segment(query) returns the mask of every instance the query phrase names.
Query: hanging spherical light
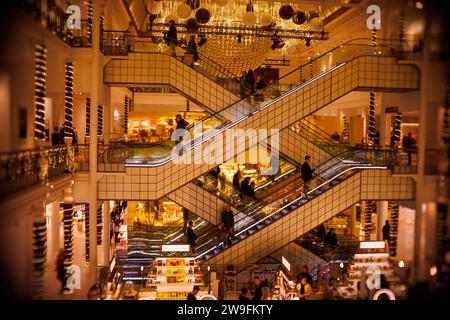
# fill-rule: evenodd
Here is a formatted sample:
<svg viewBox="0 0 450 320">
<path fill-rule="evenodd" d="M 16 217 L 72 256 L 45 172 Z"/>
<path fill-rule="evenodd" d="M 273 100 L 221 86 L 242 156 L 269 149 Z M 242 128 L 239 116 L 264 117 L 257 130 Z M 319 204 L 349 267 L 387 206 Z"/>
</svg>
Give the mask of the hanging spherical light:
<svg viewBox="0 0 450 320">
<path fill-rule="evenodd" d="M 305 23 L 306 21 L 306 16 L 304 12 L 300 11 L 296 11 L 292 17 L 294 24 L 301 25 Z"/>
<path fill-rule="evenodd" d="M 182 4 L 178 7 L 177 12 L 177 14 L 179 18 L 183 19 L 187 19 L 190 16 L 191 12 L 191 7 L 187 4 Z"/>
<path fill-rule="evenodd" d="M 257 21 L 257 19 L 256 15 L 252 12 L 245 12 L 243 15 L 242 19 L 244 24 L 245 25 L 250 27 L 255 25 Z"/>
<path fill-rule="evenodd" d="M 263 26 L 268 26 L 272 24 L 273 18 L 271 14 L 267 12 L 263 12 L 259 17 L 259 23 Z"/>
<path fill-rule="evenodd" d="M 160 13 L 162 9 L 162 2 L 160 1 L 156 1 L 154 0 L 149 2 L 147 8 L 149 13 L 153 14 L 151 15 L 156 15 Z"/>
<path fill-rule="evenodd" d="M 282 19 L 287 20 L 291 19 L 294 15 L 294 10 L 291 5 L 282 5 L 279 10 L 279 14 Z"/>
<path fill-rule="evenodd" d="M 196 19 L 194 18 L 190 18 L 186 21 L 185 26 L 188 31 L 188 32 L 193 33 L 197 32 L 199 28 L 199 26 Z"/>
<path fill-rule="evenodd" d="M 176 23 L 178 23 L 179 19 L 177 15 L 173 13 L 171 13 L 165 18 L 165 22 L 168 23 L 172 20 Z"/>
<path fill-rule="evenodd" d="M 319 18 L 312 18 L 310 22 L 310 27 L 312 31 L 316 31 L 317 32 L 322 31 L 323 27 L 323 23 L 321 19 Z"/>
<path fill-rule="evenodd" d="M 217 5 L 220 6 L 226 6 L 228 4 L 228 0 L 216 0 Z"/>
<path fill-rule="evenodd" d="M 199 9 L 198 9 L 195 15 L 196 19 L 198 22 L 199 23 L 204 24 L 210 21 L 211 15 L 209 11 L 205 8 L 201 8 Z"/>
</svg>

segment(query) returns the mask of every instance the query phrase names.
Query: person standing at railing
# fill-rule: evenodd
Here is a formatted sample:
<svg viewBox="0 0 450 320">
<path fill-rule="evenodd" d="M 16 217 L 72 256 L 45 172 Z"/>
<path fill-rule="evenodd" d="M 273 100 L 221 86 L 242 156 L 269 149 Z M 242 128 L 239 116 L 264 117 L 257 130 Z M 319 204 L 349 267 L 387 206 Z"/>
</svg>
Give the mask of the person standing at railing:
<svg viewBox="0 0 450 320">
<path fill-rule="evenodd" d="M 58 145 L 59 143 L 59 128 L 56 126 L 55 125 L 53 133 L 51 135 L 51 141 L 53 146 Z"/>
<path fill-rule="evenodd" d="M 170 20 L 169 30 L 168 31 L 166 37 L 166 42 L 167 44 L 170 48 L 171 54 L 174 56 L 176 56 L 176 46 L 178 42 L 177 30 L 175 25 L 175 21 L 174 20 Z"/>
<path fill-rule="evenodd" d="M 65 144 L 65 128 L 66 127 L 62 126 L 59 132 L 59 144 Z"/>
<path fill-rule="evenodd" d="M 412 153 L 415 152 L 416 146 L 416 142 L 411 133 L 409 132 L 407 136 L 405 135 L 403 136 L 402 141 L 402 147 L 407 154 L 408 158 L 408 166 L 411 166 L 412 164 Z"/>
<path fill-rule="evenodd" d="M 255 92 L 255 81 L 256 83 L 255 76 L 253 70 L 249 70 L 245 81 L 245 85 L 246 89 L 245 90 L 245 94 L 247 97 L 247 101 L 251 104 L 253 104 L 252 97 L 253 99 L 253 95 Z"/>
<path fill-rule="evenodd" d="M 242 75 L 239 80 L 240 82 L 241 98 L 243 99 L 245 98 L 247 94 L 246 93 L 246 88 L 247 72 L 243 70 Z"/>
</svg>

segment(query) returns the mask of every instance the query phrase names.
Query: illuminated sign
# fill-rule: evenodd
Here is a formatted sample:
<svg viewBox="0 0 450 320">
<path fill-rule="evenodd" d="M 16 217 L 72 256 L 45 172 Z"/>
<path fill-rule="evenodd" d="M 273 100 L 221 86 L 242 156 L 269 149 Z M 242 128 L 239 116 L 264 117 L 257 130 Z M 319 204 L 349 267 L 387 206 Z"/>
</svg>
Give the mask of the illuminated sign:
<svg viewBox="0 0 450 320">
<path fill-rule="evenodd" d="M 383 241 L 366 241 L 360 243 L 360 249 L 384 249 L 385 247 L 385 242 Z"/>
<path fill-rule="evenodd" d="M 190 245 L 162 245 L 161 247 L 161 251 L 164 252 L 190 252 Z"/>
<path fill-rule="evenodd" d="M 285 256 L 282 256 L 282 263 L 286 268 L 288 271 L 291 271 L 291 267 L 289 262 L 283 257 Z"/>
</svg>

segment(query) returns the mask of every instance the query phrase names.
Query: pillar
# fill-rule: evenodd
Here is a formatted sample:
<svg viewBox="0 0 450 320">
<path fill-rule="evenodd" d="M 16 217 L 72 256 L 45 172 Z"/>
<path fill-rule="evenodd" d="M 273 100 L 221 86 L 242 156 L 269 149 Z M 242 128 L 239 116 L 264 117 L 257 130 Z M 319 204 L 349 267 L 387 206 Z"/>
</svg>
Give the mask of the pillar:
<svg viewBox="0 0 450 320">
<path fill-rule="evenodd" d="M 89 241 L 90 245 L 89 250 L 89 283 L 94 284 L 97 279 L 97 210 L 97 156 L 97 132 L 98 108 L 100 97 L 100 86 L 103 86 L 102 81 L 102 58 L 99 50 L 100 38 L 99 30 L 100 10 L 100 5 L 98 1 L 94 1 L 93 6 L 92 50 L 91 89 L 90 132 L 89 155 L 89 183 L 90 187 L 89 206 Z"/>
<path fill-rule="evenodd" d="M 73 291 L 69 288 L 68 283 L 70 270 L 73 262 L 73 226 L 74 220 L 73 205 L 73 201 L 72 188 L 65 188 L 64 191 L 63 205 L 64 217 L 64 264 L 65 274 L 64 279 L 65 283 L 64 288 L 64 293 L 69 294 Z"/>
<path fill-rule="evenodd" d="M 388 212 L 388 202 L 386 201 L 380 201 L 378 202 L 377 211 L 377 227 L 376 225 L 377 240 L 381 240 L 383 239 L 382 230 L 386 220 L 388 220 L 389 215 Z"/>
<path fill-rule="evenodd" d="M 45 275 L 45 269 L 47 253 L 47 227 L 44 202 L 41 205 L 32 207 L 33 233 L 33 260 L 32 262 L 33 266 L 32 277 L 32 298 L 36 300 L 44 299 Z"/>
<path fill-rule="evenodd" d="M 430 281 L 430 268 L 436 264 L 436 243 L 437 207 L 436 203 L 437 199 L 437 177 L 425 175 L 426 150 L 439 148 L 441 142 L 438 124 L 443 121 L 439 119 L 440 109 L 444 103 L 445 73 L 446 67 L 445 63 L 436 59 L 436 41 L 440 41 L 438 33 L 441 29 L 445 11 L 436 4 L 429 3 L 428 6 L 424 6 L 425 14 L 425 38 L 422 57 L 419 65 L 421 70 L 420 87 L 419 125 L 418 158 L 418 173 L 416 181 L 416 213 L 414 262 L 413 275 L 416 283 L 425 283 Z"/>
</svg>

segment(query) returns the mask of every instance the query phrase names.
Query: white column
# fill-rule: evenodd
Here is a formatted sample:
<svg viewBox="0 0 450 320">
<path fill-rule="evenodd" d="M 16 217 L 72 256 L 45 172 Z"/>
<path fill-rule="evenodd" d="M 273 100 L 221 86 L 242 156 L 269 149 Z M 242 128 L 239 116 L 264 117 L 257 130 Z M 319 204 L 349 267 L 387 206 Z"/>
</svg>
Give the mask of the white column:
<svg viewBox="0 0 450 320">
<path fill-rule="evenodd" d="M 99 88 L 102 84 L 101 70 L 102 66 L 100 57 L 101 55 L 99 49 L 99 23 L 100 9 L 98 1 L 93 1 L 93 20 L 92 43 L 91 96 L 90 123 L 89 164 L 89 178 L 90 190 L 89 203 L 90 207 L 89 214 L 89 238 L 90 242 L 89 253 L 90 257 L 89 268 L 89 280 L 92 285 L 97 279 L 97 222 L 97 155 L 97 123 L 98 115 L 99 93 Z"/>
</svg>

